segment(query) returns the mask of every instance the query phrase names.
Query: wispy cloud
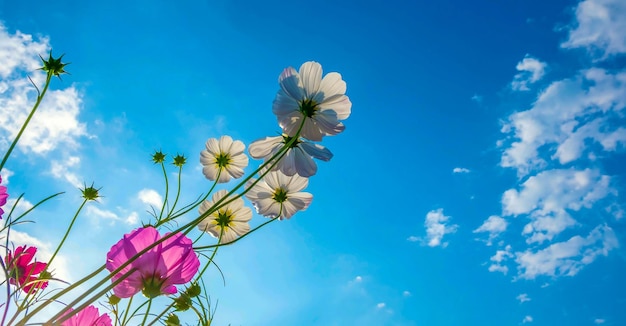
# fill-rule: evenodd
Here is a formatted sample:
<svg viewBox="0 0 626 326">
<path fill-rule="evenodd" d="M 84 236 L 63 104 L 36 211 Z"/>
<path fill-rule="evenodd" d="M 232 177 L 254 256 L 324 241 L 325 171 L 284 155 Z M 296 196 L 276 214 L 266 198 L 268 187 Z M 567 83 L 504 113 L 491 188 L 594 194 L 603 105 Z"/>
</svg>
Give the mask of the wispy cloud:
<svg viewBox="0 0 626 326">
<path fill-rule="evenodd" d="M 117 222 L 122 222 L 129 225 L 136 225 L 139 221 L 139 215 L 135 212 L 131 212 L 122 216 L 112 211 L 99 208 L 93 205 L 91 205 L 86 207 L 86 213 L 93 218 L 92 221 L 97 225 L 99 225 L 100 221 L 108 221 L 109 225 L 113 225 Z"/>
<path fill-rule="evenodd" d="M 163 201 L 163 200 L 160 194 L 156 191 L 152 189 L 145 188 L 145 189 L 140 190 L 138 194 L 137 193 L 137 198 L 143 203 L 149 205 L 150 205 L 156 209 L 160 209 L 162 207 Z"/>
<path fill-rule="evenodd" d="M 618 247 L 618 240 L 613 230 L 605 225 L 594 228 L 587 237 L 575 236 L 566 241 L 552 244 L 546 248 L 538 250 L 532 249 L 516 253 L 516 262 L 519 266 L 519 278 L 528 279 L 534 279 L 539 276 L 574 276 L 586 265 L 590 264 L 599 256 L 607 256 L 610 251 Z"/>
<path fill-rule="evenodd" d="M 448 223 L 451 216 L 445 216 L 443 213 L 443 209 L 439 208 L 441 209 L 433 210 L 427 213 L 425 220 L 424 225 L 426 229 L 426 237 L 425 241 L 427 245 L 431 247 L 435 247 L 439 246 L 446 247 L 449 243 L 441 241 L 446 234 L 455 233 L 458 227 L 458 225 Z"/>
<path fill-rule="evenodd" d="M 54 176 L 67 181 L 76 187 L 80 184 L 78 176 L 67 167 L 78 168 L 77 161 L 65 161 L 66 157 L 77 158 L 74 153 L 78 148 L 80 139 L 88 135 L 85 124 L 79 121 L 78 117 L 82 107 L 82 96 L 75 85 L 59 89 L 54 89 L 59 85 L 55 83 L 49 90 L 27 128 L 22 135 L 17 147 L 22 153 L 44 155 L 51 163 L 50 173 Z M 51 48 L 47 38 L 36 39 L 31 36 L 18 31 L 13 34 L 9 33 L 4 25 L 0 24 L 0 61 L 2 65 L 0 69 L 0 134 L 0 150 L 8 148 L 10 140 L 14 139 L 28 115 L 37 97 L 37 90 L 33 83 L 41 87 L 45 80 L 45 73 L 37 69 L 42 65 L 40 55 L 44 56 Z M 57 150 L 57 158 L 47 155 Z"/>
<path fill-rule="evenodd" d="M 495 254 L 490 258 L 491 263 L 488 269 L 491 272 L 500 272 L 507 275 L 509 269 L 504 262 L 511 258 L 515 257 L 512 251 L 512 246 L 508 245 L 502 250 L 497 250 Z"/>
<path fill-rule="evenodd" d="M 502 232 L 506 231 L 508 225 L 507 221 L 503 218 L 495 215 L 493 215 L 483 222 L 484 223 L 472 232 L 475 233 L 485 233 L 485 232 L 489 233 L 489 237 L 487 241 L 487 245 L 490 246 L 492 245 L 492 241 L 499 236 Z"/>
<path fill-rule="evenodd" d="M 527 243 L 541 243 L 546 240 L 550 240 L 567 228 L 576 225 L 576 221 L 571 217 L 569 211 L 578 211 L 584 208 L 592 208 L 594 203 L 610 194 L 616 192 L 610 186 L 610 177 L 606 175 L 601 175 L 597 169 L 588 169 L 583 170 L 567 169 L 556 169 L 544 171 L 527 179 L 521 186 L 521 190 L 511 189 L 505 191 L 502 197 L 503 214 L 509 216 L 527 215 L 532 220 L 524 227 L 523 234 L 528 235 Z"/>
<path fill-rule="evenodd" d="M 526 302 L 531 301 L 531 300 L 526 293 L 522 293 L 515 298 L 522 303 Z"/>
<path fill-rule="evenodd" d="M 613 55 L 626 52 L 626 16 L 626 2 L 619 0 L 587 0 L 579 3 L 576 9 L 576 19 L 572 27 L 569 31 L 569 35 L 567 40 L 560 45 L 564 48 L 586 48 L 591 55 L 599 59 L 605 59 Z"/>
<path fill-rule="evenodd" d="M 533 317 L 529 315 L 527 315 L 527 317 L 526 315 L 522 321 L 522 323 L 528 323 L 533 322 Z"/>
<path fill-rule="evenodd" d="M 511 84 L 511 89 L 521 91 L 526 91 L 530 90 L 528 86 L 533 83 L 537 82 L 544 76 L 547 65 L 545 62 L 542 62 L 528 55 L 526 55 L 524 59 L 517 64 L 516 69 L 521 73 L 516 74 Z"/>
<path fill-rule="evenodd" d="M 453 169 L 453 173 L 469 173 L 470 171 L 469 169 L 460 167 L 456 167 Z"/>
<path fill-rule="evenodd" d="M 404 297 L 408 297 L 412 296 L 411 292 L 407 290 L 405 290 L 405 292 L 404 290 L 402 294 L 403 296 Z"/>
<path fill-rule="evenodd" d="M 605 323 L 605 319 L 596 318 L 594 321 L 595 324 L 603 324 Z"/>
</svg>

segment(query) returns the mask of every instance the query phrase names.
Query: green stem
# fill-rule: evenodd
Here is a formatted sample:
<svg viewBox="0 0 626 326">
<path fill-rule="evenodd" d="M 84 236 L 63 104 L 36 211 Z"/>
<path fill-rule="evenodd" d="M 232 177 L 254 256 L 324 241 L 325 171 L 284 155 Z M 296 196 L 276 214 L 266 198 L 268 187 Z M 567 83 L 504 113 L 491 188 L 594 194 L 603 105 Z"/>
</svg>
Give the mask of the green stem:
<svg viewBox="0 0 626 326">
<path fill-rule="evenodd" d="M 57 247 L 55 251 L 48 262 L 48 263 L 44 271 L 45 272 L 51 264 L 53 260 L 56 256 L 60 250 L 67 238 L 80 212 L 86 203 L 87 203 L 88 199 L 84 199 L 82 203 L 73 217 L 71 222 L 64 235 L 61 241 Z"/>
<path fill-rule="evenodd" d="M 146 322 L 151 308 L 152 303 L 152 299 L 151 297 L 148 301 L 148 306 L 144 315 L 143 321 L 142 321 L 141 325 L 145 325 Z"/>
<path fill-rule="evenodd" d="M 150 326 L 157 322 L 161 318 L 174 306 L 175 302 L 173 301 L 158 315 L 157 315 L 155 319 L 150 322 L 147 326 Z M 144 324 L 145 326 L 145 322 L 144 320 Z"/>
<path fill-rule="evenodd" d="M 167 174 L 164 163 L 162 162 L 161 161 L 161 165 L 164 176 L 165 182 L 165 192 L 163 204 L 160 213 L 157 223 L 158 225 L 161 220 L 163 216 L 163 211 L 164 213 L 165 209 L 167 203 L 169 191 L 169 186 Z"/>
<path fill-rule="evenodd" d="M 23 133 L 40 104 L 50 84 L 53 75 L 51 71 L 48 70 L 46 80 L 43 90 L 40 94 L 37 88 L 38 94 L 37 99 L 35 104 L 32 109 L 22 126 L 16 137 L 11 144 L 8 150 L 5 154 L 1 163 L 0 164 L 0 171 L 1 171 L 13 150 Z"/>
<path fill-rule="evenodd" d="M 179 167 L 177 190 L 177 193 L 173 204 L 168 214 L 168 216 L 173 212 L 178 201 L 180 196 L 181 186 L 181 182 L 182 166 Z"/>
<path fill-rule="evenodd" d="M 122 320 L 122 325 L 126 325 L 127 320 L 129 311 L 130 311 L 132 302 L 134 296 L 133 296 L 128 300 L 128 304 Z"/>
<path fill-rule="evenodd" d="M 225 196 L 215 203 L 215 205 L 202 214 L 188 223 L 167 234 L 137 253 L 127 261 L 123 263 L 116 269 L 93 286 L 71 304 L 72 305 L 81 300 L 101 286 L 119 272 L 138 258 L 144 254 L 165 241 L 181 232 L 186 234 L 192 230 L 199 223 L 205 218 L 218 209 L 242 196 L 246 191 L 228 200 L 226 199 L 244 185 L 247 181 L 251 179 L 253 175 L 259 173 L 265 166 L 270 165 L 267 171 L 264 172 L 261 177 L 268 173 L 271 168 L 276 165 L 293 143 L 297 140 L 307 118 L 304 118 L 295 136 L 288 142 L 275 154 L 241 182 L 236 186 Z M 34 310 L 25 317 L 24 322 L 25 322 L 53 300 L 48 300 Z M 104 292 L 92 297 L 85 305 L 89 304 L 106 292 Z M 275 218 L 254 229 L 256 230 L 277 218 Z M 79 282 L 83 282 L 93 276 L 88 276 Z M 66 289 L 54 296 L 58 298 Z M 252 185 L 256 184 L 261 178 L 254 181 Z M 110 286 L 106 288 L 111 288 L 114 286 Z M 119 283 L 118 279 L 115 284 Z M 58 319 L 58 316 L 53 317 Z M 218 245 L 210 247 L 217 247 Z"/>
</svg>

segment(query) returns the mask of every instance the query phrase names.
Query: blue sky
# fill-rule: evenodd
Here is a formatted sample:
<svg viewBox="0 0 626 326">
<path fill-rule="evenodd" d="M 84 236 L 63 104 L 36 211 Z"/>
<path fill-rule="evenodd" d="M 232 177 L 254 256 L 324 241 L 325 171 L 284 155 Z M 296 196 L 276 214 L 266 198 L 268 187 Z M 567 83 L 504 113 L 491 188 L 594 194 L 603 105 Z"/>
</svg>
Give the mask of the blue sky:
<svg viewBox="0 0 626 326">
<path fill-rule="evenodd" d="M 202 174 L 198 156 L 208 138 L 227 134 L 247 144 L 280 131 L 271 109 L 282 69 L 312 60 L 320 62 L 326 72 L 341 72 L 353 105 L 345 132 L 322 141 L 335 155 L 329 163 L 321 162 L 307 190 L 315 196 L 309 209 L 219 251 L 216 259 L 226 276 L 226 287 L 216 271 L 209 273 L 211 297 L 220 300 L 215 325 L 622 325 L 626 323 L 624 223 L 626 139 L 626 4 L 619 0 L 552 1 L 288 1 L 192 1 L 178 3 L 161 1 L 0 1 L 0 147 L 3 151 L 33 99 L 24 80 L 26 73 L 37 79 L 38 55 L 65 53 L 70 74 L 55 82 L 34 123 L 34 131 L 26 135 L 2 173 L 13 199 L 21 192 L 32 203 L 53 192 L 68 192 L 37 211 L 36 223 L 17 228 L 17 240 L 50 248 L 80 202 L 77 185 L 96 183 L 104 197 L 83 211 L 72 241 L 65 249 L 56 270 L 71 280 L 101 263 L 111 245 L 150 216 L 145 212 L 164 190 L 159 169 L 148 160 L 155 149 L 188 155 L 190 164 L 183 169 L 183 198 L 190 201 L 211 186 Z M 255 215 L 253 225 L 264 220 Z M 248 172 L 260 163 L 253 160 Z"/>
</svg>

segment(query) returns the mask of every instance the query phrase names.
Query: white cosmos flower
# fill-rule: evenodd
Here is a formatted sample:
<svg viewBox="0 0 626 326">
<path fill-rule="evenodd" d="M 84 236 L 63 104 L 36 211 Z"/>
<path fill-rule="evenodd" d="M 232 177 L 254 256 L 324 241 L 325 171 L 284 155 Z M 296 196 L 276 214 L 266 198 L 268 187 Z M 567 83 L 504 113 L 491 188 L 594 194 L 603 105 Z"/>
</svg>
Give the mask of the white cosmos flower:
<svg viewBox="0 0 626 326">
<path fill-rule="evenodd" d="M 299 139 L 293 143 L 286 153 L 274 167 L 273 170 L 281 170 L 285 175 L 290 176 L 297 174 L 303 177 L 309 177 L 315 174 L 317 170 L 317 166 L 312 158 L 316 158 L 325 161 L 329 161 L 333 155 L 328 149 L 318 144 L 316 144 Z M 282 148 L 285 144 L 289 142 L 292 138 L 286 135 L 281 136 L 268 137 L 252 142 L 249 147 L 249 153 L 254 158 L 268 160 Z"/>
<path fill-rule="evenodd" d="M 292 67 L 286 68 L 279 77 L 280 88 L 273 103 L 273 113 L 277 115 L 279 125 L 288 136 L 295 136 L 303 118 L 307 117 L 301 132 L 301 136 L 313 141 L 321 141 L 324 135 L 336 135 L 346 128 L 340 121 L 349 117 L 352 104 L 346 94 L 346 84 L 339 73 L 334 72 L 328 73 L 322 80 L 322 66 L 316 62 L 304 62 L 298 72 Z"/>
<path fill-rule="evenodd" d="M 238 198 L 210 214 L 197 225 L 199 229 L 210 234 L 214 237 L 219 239 L 221 233 L 221 238 L 220 243 L 228 243 L 245 234 L 250 230 L 249 222 L 252 217 L 252 211 L 249 207 L 245 206 L 242 198 Z M 214 206 L 214 204 L 229 193 L 225 190 L 220 190 L 213 195 L 212 200 L 205 200 L 200 206 L 198 210 L 201 215 Z"/>
<path fill-rule="evenodd" d="M 200 162 L 203 166 L 203 173 L 208 180 L 215 181 L 219 176 L 218 183 L 224 183 L 230 181 L 231 177 L 238 178 L 244 174 L 244 169 L 248 164 L 248 158 L 244 152 L 246 146 L 240 141 L 233 141 L 230 136 L 224 135 L 220 139 L 212 138 L 208 139 L 206 143 L 206 149 L 201 152 Z"/>
<path fill-rule="evenodd" d="M 310 205 L 313 197 L 309 192 L 299 192 L 308 186 L 308 179 L 298 175 L 288 176 L 279 171 L 270 171 L 258 182 L 253 187 L 252 184 L 257 180 L 251 179 L 247 182 L 246 187 L 249 188 L 245 195 L 253 204 L 259 214 L 273 218 L 277 217 L 283 219 L 292 217 L 297 211 L 304 210 Z"/>
</svg>

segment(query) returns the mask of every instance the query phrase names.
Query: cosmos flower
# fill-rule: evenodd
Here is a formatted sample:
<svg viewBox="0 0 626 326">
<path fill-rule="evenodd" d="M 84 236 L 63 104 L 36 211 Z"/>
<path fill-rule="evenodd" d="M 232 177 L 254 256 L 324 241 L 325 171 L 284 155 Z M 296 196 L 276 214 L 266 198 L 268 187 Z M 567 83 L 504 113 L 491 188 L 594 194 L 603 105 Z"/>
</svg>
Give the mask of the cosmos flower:
<svg viewBox="0 0 626 326">
<path fill-rule="evenodd" d="M 219 239 L 221 234 L 220 243 L 228 243 L 245 234 L 250 230 L 249 222 L 252 217 L 252 210 L 248 207 L 244 205 L 243 199 L 238 198 L 231 202 L 214 211 L 198 224 L 199 229 L 210 234 L 214 237 Z M 220 190 L 213 195 L 212 200 L 206 200 L 199 206 L 199 214 L 203 214 L 217 203 L 221 199 L 229 193 L 225 190 Z"/>
<path fill-rule="evenodd" d="M 0 186 L 0 218 L 1 220 L 3 213 L 4 215 L 4 210 L 2 209 L 2 205 L 3 206 L 6 204 L 8 195 L 6 186 Z M 2 178 L 0 175 L 0 183 L 2 183 Z"/>
<path fill-rule="evenodd" d="M 92 306 L 88 306 L 82 310 L 68 319 L 61 323 L 61 326 L 111 326 L 112 322 L 109 316 L 105 312 L 101 315 L 96 307 Z M 66 313 L 67 314 L 74 310 L 70 308 Z"/>
<path fill-rule="evenodd" d="M 289 177 L 295 174 L 305 177 L 309 177 L 313 175 L 317 172 L 317 166 L 312 158 L 316 158 L 325 161 L 329 161 L 333 155 L 328 149 L 318 144 L 316 144 L 299 139 L 293 143 L 287 152 L 273 168 L 273 170 L 279 170 Z M 291 140 L 291 137 L 284 135 L 283 136 L 269 137 L 255 141 L 249 145 L 249 152 L 252 157 L 256 159 L 263 159 L 267 161 L 287 143 Z"/>
<path fill-rule="evenodd" d="M 309 192 L 299 192 L 308 186 L 308 179 L 298 175 L 288 176 L 279 171 L 270 171 L 258 182 L 252 186 L 256 179 L 250 179 L 245 187 L 249 188 L 245 195 L 253 204 L 259 214 L 272 218 L 279 217 L 280 219 L 291 218 L 297 211 L 304 210 L 310 205 L 313 197 Z"/>
<path fill-rule="evenodd" d="M 305 62 L 298 71 L 291 67 L 286 68 L 279 77 L 280 88 L 273 103 L 273 112 L 277 117 L 280 126 L 288 136 L 295 136 L 302 120 L 306 119 L 300 135 L 312 141 L 321 141 L 324 135 L 335 135 L 343 131 L 346 127 L 340 121 L 348 118 L 351 112 L 351 102 L 345 94 L 346 90 L 346 84 L 339 73 L 334 72 L 328 73 L 322 80 L 322 66 L 316 62 Z"/>
<path fill-rule="evenodd" d="M 243 169 L 248 165 L 248 157 L 244 154 L 245 146 L 241 141 L 233 141 L 230 136 L 224 135 L 220 139 L 212 138 L 208 139 L 206 143 L 206 149 L 201 152 L 200 162 L 203 166 L 203 173 L 207 179 L 214 181 L 218 179 L 217 183 L 224 183 L 230 181 L 231 178 L 240 178 L 244 173 Z"/>
<path fill-rule="evenodd" d="M 16 248 L 14 252 L 9 251 L 7 256 L 5 257 L 5 261 L 9 276 L 9 283 L 21 287 L 24 292 L 30 293 L 34 287 L 35 290 L 44 289 L 48 286 L 48 281 L 44 281 L 40 279 L 40 274 L 47 268 L 47 263 L 32 261 L 37 251 L 37 247 L 28 247 L 25 245 Z"/>
<path fill-rule="evenodd" d="M 200 264 L 199 260 L 192 247 L 192 241 L 181 233 L 177 233 L 140 256 L 125 267 L 113 277 L 112 281 L 119 279 L 122 275 L 136 268 L 133 273 L 114 287 L 113 292 L 118 298 L 128 298 L 141 291 L 146 297 L 153 298 L 162 294 L 173 294 L 177 292 L 175 285 L 188 283 L 197 272 Z M 110 250 L 107 254 L 106 268 L 111 272 L 129 260 L 136 254 L 162 238 L 159 232 L 153 227 L 137 228 L 125 236 L 116 244 Z"/>
</svg>

